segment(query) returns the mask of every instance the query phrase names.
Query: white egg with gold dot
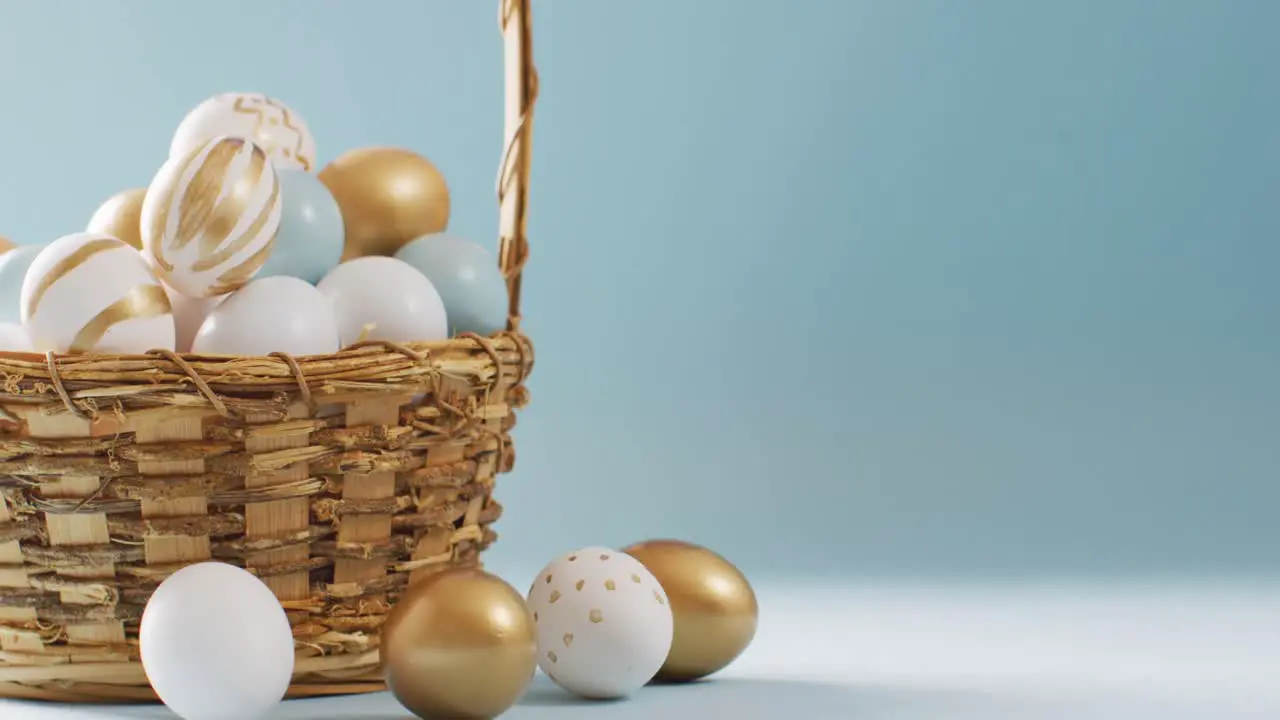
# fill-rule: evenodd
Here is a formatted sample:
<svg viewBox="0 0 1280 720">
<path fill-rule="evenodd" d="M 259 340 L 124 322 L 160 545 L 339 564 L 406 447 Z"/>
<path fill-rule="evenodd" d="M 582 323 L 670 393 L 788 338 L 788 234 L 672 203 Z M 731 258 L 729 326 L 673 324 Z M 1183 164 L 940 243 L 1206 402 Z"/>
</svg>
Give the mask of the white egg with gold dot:
<svg viewBox="0 0 1280 720">
<path fill-rule="evenodd" d="M 182 294 L 197 298 L 208 298 L 233 292 L 248 283 L 267 261 L 280 226 L 282 204 L 278 175 L 261 148 L 246 140 L 222 135 L 201 144 L 185 154 L 167 161 L 152 180 L 142 204 L 140 228 L 145 254 L 166 286 Z"/>
<path fill-rule="evenodd" d="M 294 168 L 309 172 L 316 170 L 316 145 L 313 135 L 304 120 L 294 111 L 278 99 L 259 93 L 229 92 L 210 97 L 191 110 L 180 123 L 171 142 L 170 157 L 175 158 L 184 155 L 205 142 L 217 136 L 231 136 L 248 140 L 263 149 L 273 164 L 281 168 Z"/>
<path fill-rule="evenodd" d="M 534 615 L 538 636 L 538 662 L 541 669 L 556 683 L 573 694 L 592 699 L 614 699 L 624 697 L 641 688 L 654 677 L 667 657 L 673 639 L 673 617 L 665 593 L 657 580 L 640 562 L 623 553 L 603 547 L 588 547 L 561 557 L 542 570 L 531 586 L 526 600 Z"/>
<path fill-rule="evenodd" d="M 175 325 L 168 294 L 140 253 L 125 242 L 105 234 L 84 232 L 65 236 L 44 247 L 32 262 L 24 278 L 21 297 L 21 315 L 32 349 L 38 352 L 136 354 L 155 349 L 173 350 L 175 346 Z"/>
</svg>

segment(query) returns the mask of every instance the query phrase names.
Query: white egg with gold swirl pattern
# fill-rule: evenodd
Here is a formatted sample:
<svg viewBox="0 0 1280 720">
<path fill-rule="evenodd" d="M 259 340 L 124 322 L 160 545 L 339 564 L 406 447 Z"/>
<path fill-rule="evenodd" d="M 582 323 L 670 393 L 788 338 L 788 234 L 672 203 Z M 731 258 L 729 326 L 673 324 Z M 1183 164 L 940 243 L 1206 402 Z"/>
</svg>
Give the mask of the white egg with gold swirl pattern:
<svg viewBox="0 0 1280 720">
<path fill-rule="evenodd" d="M 21 316 L 27 330 L 32 349 L 38 352 L 135 354 L 155 349 L 175 349 L 175 325 L 168 294 L 140 253 L 125 242 L 106 234 L 83 232 L 62 237 L 45 247 L 33 261 L 24 278 L 21 296 Z"/>
<path fill-rule="evenodd" d="M 216 137 L 165 163 L 148 188 L 141 212 L 141 232 L 145 254 L 166 286 L 193 298 L 207 298 L 229 293 L 247 284 L 265 263 L 273 247 L 280 223 L 282 203 L 277 173 L 261 148 L 239 137 Z"/>
</svg>

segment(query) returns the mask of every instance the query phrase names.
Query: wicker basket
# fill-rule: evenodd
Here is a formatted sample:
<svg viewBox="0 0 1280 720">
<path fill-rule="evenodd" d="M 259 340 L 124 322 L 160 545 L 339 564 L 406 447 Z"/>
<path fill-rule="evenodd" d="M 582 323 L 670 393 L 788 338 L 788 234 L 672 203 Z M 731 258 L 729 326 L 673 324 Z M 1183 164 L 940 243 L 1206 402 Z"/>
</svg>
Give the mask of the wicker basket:
<svg viewBox="0 0 1280 720">
<path fill-rule="evenodd" d="M 270 585 L 290 617 L 298 650 L 291 697 L 368 692 L 384 688 L 378 668 L 377 630 L 406 583 L 444 568 L 479 564 L 502 508 L 491 498 L 496 474 L 511 470 L 513 413 L 528 399 L 523 384 L 533 365 L 532 347 L 519 330 L 520 272 L 527 254 L 524 224 L 535 75 L 531 62 L 528 0 L 502 0 L 499 11 L 506 56 L 506 144 L 499 175 L 500 259 L 510 290 L 509 330 L 491 337 L 465 336 L 434 344 L 364 344 L 325 357 L 203 357 L 160 351 L 136 357 L 0 354 L 0 494 L 0 696 L 70 702 L 155 701 L 138 659 L 137 626 L 149 594 L 167 575 L 187 564 L 213 559 L 244 566 Z"/>
</svg>

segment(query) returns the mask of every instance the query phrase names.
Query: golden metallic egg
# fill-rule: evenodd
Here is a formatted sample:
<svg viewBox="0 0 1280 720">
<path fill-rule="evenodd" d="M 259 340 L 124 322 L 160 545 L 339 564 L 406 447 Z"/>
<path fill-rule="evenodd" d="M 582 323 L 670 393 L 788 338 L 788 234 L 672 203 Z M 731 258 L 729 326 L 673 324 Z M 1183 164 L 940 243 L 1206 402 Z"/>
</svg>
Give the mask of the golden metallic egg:
<svg viewBox="0 0 1280 720">
<path fill-rule="evenodd" d="M 726 559 L 704 547 L 676 540 L 652 540 L 627 547 L 622 551 L 640 561 L 658 580 L 668 597 L 674 618 L 674 638 L 667 659 L 655 680 L 667 682 L 687 682 L 708 676 L 725 668 L 745 650 L 755 636 L 758 622 L 758 605 L 754 591 L 743 573 Z"/>
<path fill-rule="evenodd" d="M 423 235 L 442 232 L 447 229 L 450 213 L 450 195 L 445 179 L 435 165 L 425 158 L 408 150 L 385 147 L 375 147 L 348 151 L 330 163 L 318 173 L 318 177 L 332 193 L 341 211 L 345 227 L 345 248 L 342 260 L 371 255 L 392 256 L 405 244 Z"/>
<path fill-rule="evenodd" d="M 137 249 L 142 251 L 141 226 L 141 211 L 146 192 L 145 188 L 125 190 L 109 198 L 94 212 L 85 231 L 110 235 L 123 241 Z"/>
<path fill-rule="evenodd" d="M 3 236 L 0 236 L 0 255 L 7 251 L 15 248 L 16 244 L 11 241 L 7 238 Z"/>
<path fill-rule="evenodd" d="M 519 699 L 535 673 L 537 640 L 534 620 L 521 594 L 501 579 L 478 569 L 454 569 L 435 574 L 409 586 L 391 613 L 381 632 L 381 661 L 388 687 L 400 703 L 423 720 L 491 719 L 500 715 Z"/>
</svg>

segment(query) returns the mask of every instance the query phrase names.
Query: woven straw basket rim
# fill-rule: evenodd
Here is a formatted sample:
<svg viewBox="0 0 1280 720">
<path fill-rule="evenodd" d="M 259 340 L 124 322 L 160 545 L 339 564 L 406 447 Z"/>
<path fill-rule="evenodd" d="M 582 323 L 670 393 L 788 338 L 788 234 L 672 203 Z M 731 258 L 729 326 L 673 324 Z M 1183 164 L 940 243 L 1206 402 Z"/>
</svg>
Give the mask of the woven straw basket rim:
<svg viewBox="0 0 1280 720">
<path fill-rule="evenodd" d="M 138 657 L 138 621 L 149 595 L 166 576 L 186 565 L 211 560 L 234 563 L 257 575 L 275 592 L 292 623 L 297 652 L 290 698 L 382 690 L 377 631 L 407 583 L 451 567 L 481 566 L 480 555 L 497 537 L 491 528 L 503 509 L 492 497 L 496 476 L 512 469 L 514 413 L 529 401 L 524 383 L 534 365 L 533 345 L 520 331 L 520 282 L 528 251 L 525 227 L 532 119 L 538 84 L 531 57 L 529 0 L 500 0 L 499 21 L 506 59 L 505 136 L 498 178 L 499 258 L 510 296 L 507 330 L 486 337 L 469 333 L 437 342 L 363 342 L 326 356 L 210 356 L 161 350 L 135 355 L 0 353 L 0 697 L 67 702 L 155 702 Z"/>
</svg>

